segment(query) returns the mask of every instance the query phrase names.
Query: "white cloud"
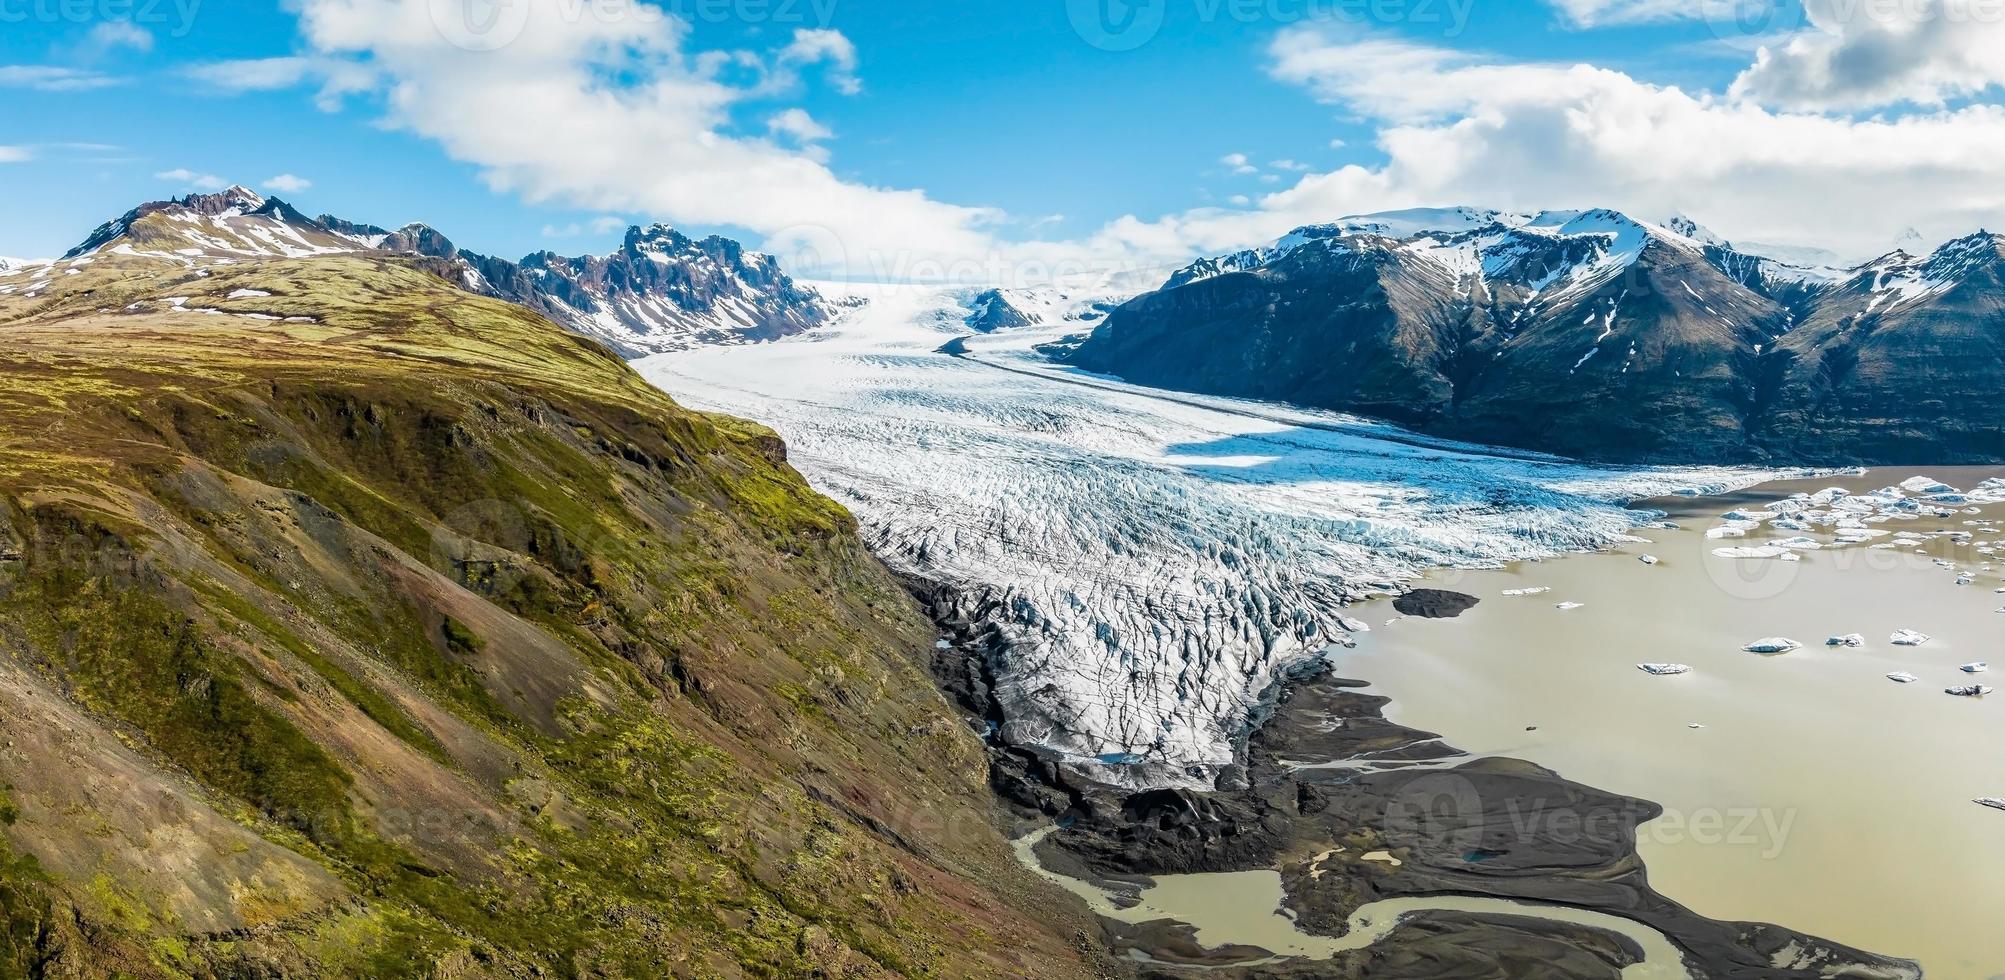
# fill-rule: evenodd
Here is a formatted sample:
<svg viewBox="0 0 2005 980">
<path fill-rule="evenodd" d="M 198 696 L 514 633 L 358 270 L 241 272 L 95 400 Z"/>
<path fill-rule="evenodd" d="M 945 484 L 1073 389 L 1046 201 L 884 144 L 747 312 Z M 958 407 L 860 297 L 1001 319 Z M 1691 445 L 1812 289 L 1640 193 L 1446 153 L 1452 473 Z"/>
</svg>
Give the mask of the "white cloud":
<svg viewBox="0 0 2005 980">
<path fill-rule="evenodd" d="M 311 82 L 319 86 L 315 104 L 327 112 L 338 109 L 344 97 L 369 90 L 381 82 L 378 72 L 366 64 L 348 59 L 299 56 L 281 56 L 200 64 L 184 69 L 189 76 L 224 93 L 283 90 Z"/>
<path fill-rule="evenodd" d="M 1795 0 L 1548 0 L 1572 26 L 1585 28 L 1667 22 L 1679 20 L 1705 20 L 1724 30 L 1755 32 L 1791 16 Z"/>
<path fill-rule="evenodd" d="M 1879 107 L 1904 102 L 1934 107 L 2005 83 L 2005 5 L 1993 0 L 1904 0 L 1898 4 L 1862 0 L 1804 0 L 1810 26 L 1774 46 L 1761 48 L 1755 63 L 1734 82 L 1733 94 L 1772 105 L 1806 109 L 1850 109 Z"/>
<path fill-rule="evenodd" d="M 1232 174 L 1239 175 L 1250 175 L 1258 172 L 1258 168 L 1251 164 L 1248 156 L 1243 153 L 1230 153 L 1220 158 L 1220 163 L 1227 167 Z"/>
<path fill-rule="evenodd" d="M 0 145 L 0 163 L 14 163 L 25 162 L 33 159 L 35 154 L 27 147 Z"/>
<path fill-rule="evenodd" d="M 0 87 L 24 88 L 44 92 L 71 92 L 96 90 L 123 84 L 123 79 L 90 70 L 50 65 L 0 65 Z"/>
<path fill-rule="evenodd" d="M 289 173 L 285 173 L 269 178 L 262 185 L 267 189 L 281 193 L 298 193 L 309 189 L 312 185 L 311 181 Z"/>
<path fill-rule="evenodd" d="M 153 174 L 156 179 L 174 182 L 196 190 L 207 191 L 221 191 L 230 185 L 228 181 L 216 175 L 201 173 L 184 168 L 178 168 Z"/>
<path fill-rule="evenodd" d="M 687 24 L 648 4 L 651 16 L 569 17 L 563 0 L 536 0 L 511 7 L 523 20 L 507 45 L 460 45 L 434 23 L 430 0 L 301 0 L 297 5 L 306 52 L 301 63 L 208 65 L 203 76 L 241 88 L 329 80 L 332 68 L 368 77 L 387 108 L 387 124 L 435 141 L 452 157 L 478 166 L 487 184 L 536 204 L 624 211 L 682 224 L 735 225 L 767 237 L 764 247 L 786 256 L 808 242 L 829 264 L 885 268 L 913 255 L 956 257 L 991 253 L 999 212 L 938 202 L 919 190 L 883 188 L 840 178 L 810 150 L 739 132 L 735 114 L 747 100 L 770 97 L 797 72 L 816 65 L 838 90 L 855 91 L 856 50 L 835 31 L 802 30 L 767 55 L 688 51 Z M 767 66 L 756 82 L 733 84 L 757 62 Z"/>
<path fill-rule="evenodd" d="M 1648 83 L 1611 70 L 1585 65 L 1513 63 L 1380 38 L 1297 28 L 1280 35 L 1270 50 L 1272 74 L 1375 121 L 1384 163 L 1313 174 L 1240 210 L 1201 209 L 1148 222 L 1129 217 L 1109 226 L 1106 236 L 1139 250 L 1171 251 L 1180 244 L 1214 252 L 1278 236 L 1295 226 L 1354 213 L 1405 207 L 1468 204 L 1519 209 L 1609 206 L 1650 218 L 1689 213 L 1733 239 L 1833 247 L 1851 256 L 1882 252 L 1910 225 L 1934 242 L 2005 222 L 2005 107 L 1988 105 L 1873 119 L 1768 109 L 1751 102 Z"/>
<path fill-rule="evenodd" d="M 808 143 L 831 139 L 835 134 L 817 121 L 803 109 L 792 107 L 775 114 L 767 119 L 767 129 L 772 133 L 789 137 L 798 143 Z"/>
<path fill-rule="evenodd" d="M 85 57 L 98 57 L 123 48 L 143 53 L 152 51 L 155 41 L 153 33 L 129 21 L 114 20 L 97 23 L 88 33 L 81 52 Z"/>
<path fill-rule="evenodd" d="M 840 32 L 832 29 L 797 29 L 791 43 L 781 50 L 777 60 L 783 70 L 789 71 L 805 66 L 825 64 L 830 85 L 845 95 L 860 94 L 862 86 L 855 74 L 859 59 L 853 42 Z"/>
</svg>

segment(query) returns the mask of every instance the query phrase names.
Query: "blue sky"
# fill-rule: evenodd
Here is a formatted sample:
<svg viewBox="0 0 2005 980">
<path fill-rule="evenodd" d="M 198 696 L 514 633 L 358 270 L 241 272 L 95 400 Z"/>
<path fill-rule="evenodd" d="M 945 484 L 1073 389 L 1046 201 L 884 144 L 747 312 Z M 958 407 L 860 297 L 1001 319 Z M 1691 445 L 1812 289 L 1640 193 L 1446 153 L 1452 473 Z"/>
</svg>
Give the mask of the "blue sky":
<svg viewBox="0 0 2005 980">
<path fill-rule="evenodd" d="M 1861 27 L 1809 17 L 1794 0 L 1140 0 L 1141 32 L 1106 40 L 1085 19 L 1125 0 L 681 0 L 669 29 L 595 23 L 637 13 L 622 0 L 96 0 L 0 0 L 0 160 L 0 177 L 17 189 L 0 221 L 0 254 L 53 254 L 132 204 L 190 191 L 212 176 L 260 187 L 282 174 L 311 186 L 278 193 L 307 210 L 388 224 L 424 219 L 468 247 L 510 256 L 538 249 L 603 250 L 618 241 L 613 219 L 665 220 L 694 231 L 722 230 L 756 243 L 790 233 L 769 203 L 799 191 L 802 213 L 854 249 L 907 241 L 943 254 L 989 250 L 1017 257 L 1034 241 L 1048 254 L 1204 252 L 1379 203 L 1715 209 L 1696 217 L 1765 238 L 1819 239 L 1833 220 L 1768 212 L 1775 186 L 1821 180 L 1846 188 L 1877 186 L 1884 173 L 1828 173 L 1830 159 L 1765 152 L 1732 162 L 1725 190 L 1647 166 L 1652 149 L 1621 133 L 1695 128 L 1665 153 L 1688 152 L 1691 138 L 1778 139 L 1799 123 L 1841 146 L 1894 145 L 1899 134 L 1869 128 L 1919 120 L 1988 147 L 1988 69 L 1948 83 L 1920 68 L 1835 91 L 1804 89 L 1817 71 L 1769 72 L 1730 98 L 1754 45 L 1709 5 L 1728 4 L 1774 44 L 1792 29 L 1842 48 Z M 515 44 L 475 57 L 413 33 L 412 24 L 465 4 L 535 7 L 533 34 L 578 33 L 577 43 Z M 609 91 L 628 98 L 658 84 L 664 100 L 705 102 L 707 120 L 663 123 L 660 102 L 620 104 L 586 137 L 525 146 L 511 131 L 556 131 Z M 1945 233 L 1999 205 L 1980 191 L 1995 175 L 1982 168 L 1916 206 Z M 1894 158 L 1901 196 L 1858 233 L 1862 246 L 1895 235 L 1902 211 L 1944 160 Z M 829 135 L 802 140 L 769 127 L 782 110 L 799 110 Z M 455 119 L 469 95 L 492 91 L 502 79 L 512 94 Z M 571 87 L 552 81 L 547 104 L 526 79 L 578 70 Z M 715 161 L 688 148 L 715 136 L 734 150 Z M 706 52 L 745 52 L 723 68 L 691 68 Z M 1400 134 L 1457 144 L 1398 150 Z M 279 80 L 251 68 L 291 57 Z M 1460 175 L 1429 172 L 1438 158 L 1457 159 Z M 1629 113 L 1580 127 L 1580 114 Z M 603 136 L 647 128 L 647 141 Z M 733 185 L 734 168 L 765 175 Z M 1803 208 L 1831 188 L 1806 188 Z"/>
</svg>

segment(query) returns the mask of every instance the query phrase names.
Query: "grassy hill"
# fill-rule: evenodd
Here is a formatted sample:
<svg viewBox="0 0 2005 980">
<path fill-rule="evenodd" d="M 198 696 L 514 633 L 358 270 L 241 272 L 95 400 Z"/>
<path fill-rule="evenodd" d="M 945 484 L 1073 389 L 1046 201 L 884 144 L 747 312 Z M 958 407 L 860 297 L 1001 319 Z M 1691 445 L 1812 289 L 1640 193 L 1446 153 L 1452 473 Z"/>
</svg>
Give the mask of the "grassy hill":
<svg viewBox="0 0 2005 980">
<path fill-rule="evenodd" d="M 1074 945 L 1089 919 L 1019 870 L 993 824 L 979 745 L 942 702 L 923 670 L 932 631 L 858 540 L 849 514 L 805 486 L 769 430 L 680 408 L 606 351 L 518 307 L 463 294 L 416 263 L 357 256 L 188 267 L 108 254 L 0 294 L 0 977 L 1077 976 L 1093 972 Z"/>
</svg>

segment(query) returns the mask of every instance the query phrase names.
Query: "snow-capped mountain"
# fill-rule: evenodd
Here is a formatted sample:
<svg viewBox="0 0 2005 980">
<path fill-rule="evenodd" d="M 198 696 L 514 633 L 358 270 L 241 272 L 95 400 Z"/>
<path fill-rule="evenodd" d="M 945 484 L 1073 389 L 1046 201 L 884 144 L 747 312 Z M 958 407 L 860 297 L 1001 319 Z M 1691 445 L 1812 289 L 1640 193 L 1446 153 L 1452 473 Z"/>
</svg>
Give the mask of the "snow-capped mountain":
<svg viewBox="0 0 2005 980">
<path fill-rule="evenodd" d="M 65 259 L 108 254 L 172 261 L 195 267 L 272 258 L 299 258 L 372 251 L 425 256 L 449 264 L 448 274 L 467 290 L 523 304 L 630 357 L 705 345 L 772 340 L 809 330 L 830 320 L 841 307 L 788 277 L 771 256 L 745 250 L 737 241 L 715 236 L 695 241 L 664 225 L 630 228 L 620 249 L 608 255 L 567 257 L 541 251 L 514 262 L 459 249 L 446 235 L 419 223 L 392 230 L 324 215 L 311 219 L 283 201 L 237 186 L 221 192 L 146 204 L 98 228 Z"/>
<path fill-rule="evenodd" d="M 1101 320 L 1113 307 L 1102 293 L 1055 288 L 999 288 L 982 290 L 968 301 L 968 312 L 962 320 L 969 328 L 982 333 L 1036 325 L 1089 324 Z"/>
<path fill-rule="evenodd" d="M 1957 327 L 1900 312 L 1930 310 L 1993 267 L 1996 241 L 1987 235 L 1952 243 L 1925 259 L 1896 253 L 1855 271 L 1800 265 L 1738 249 L 1686 217 L 1655 223 L 1606 209 L 1525 214 L 1458 208 L 1361 216 L 1301 229 L 1262 248 L 1197 262 L 1118 310 L 1077 349 L 1052 353 L 1074 364 L 1146 384 L 1362 412 L 1444 435 L 1598 458 L 1658 461 L 1787 458 L 1845 461 L 1999 457 L 1963 426 L 1934 426 L 1950 410 L 1915 405 L 1895 414 L 1942 435 L 1872 450 L 1806 441 L 1816 425 L 1771 416 L 1819 378 L 1800 377 L 1791 366 L 1825 359 L 1799 327 L 1814 322 L 1869 342 L 1862 353 L 1894 352 L 1900 343 L 1874 331 L 1899 319 L 1915 347 L 1956 334 L 1987 333 L 1978 310 L 1961 310 Z M 1957 343 L 1977 359 L 1951 361 L 1963 375 L 1986 374 L 1990 343 L 1970 335 Z M 1973 289 L 1987 304 L 2005 295 L 1985 282 Z M 2005 431 L 2002 417 L 1980 422 L 1977 429 Z"/>
</svg>

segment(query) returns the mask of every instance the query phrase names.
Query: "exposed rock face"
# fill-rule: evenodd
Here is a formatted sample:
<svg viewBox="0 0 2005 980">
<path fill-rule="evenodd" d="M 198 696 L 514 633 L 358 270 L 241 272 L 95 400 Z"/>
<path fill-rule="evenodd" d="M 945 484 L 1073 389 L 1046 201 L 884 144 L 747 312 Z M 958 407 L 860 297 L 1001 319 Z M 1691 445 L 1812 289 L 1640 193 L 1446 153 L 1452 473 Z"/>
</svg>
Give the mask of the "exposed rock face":
<svg viewBox="0 0 2005 980">
<path fill-rule="evenodd" d="M 282 201 L 235 186 L 222 192 L 147 204 L 99 228 L 65 258 L 109 252 L 175 259 L 191 265 L 207 260 L 313 256 L 373 251 L 423 255 L 452 264 L 458 284 L 471 291 L 524 305 L 573 330 L 602 341 L 628 357 L 704 345 L 774 340 L 808 330 L 833 319 L 841 307 L 788 277 L 772 256 L 747 251 L 734 240 L 713 236 L 697 242 L 663 225 L 629 228 L 621 248 L 610 255 L 567 257 L 541 251 L 514 262 L 459 249 L 444 233 L 417 223 L 393 231 L 326 215 L 311 219 Z"/>
<path fill-rule="evenodd" d="M 1735 249 L 1685 218 L 1662 227 L 1605 211 L 1528 216 L 1460 209 L 1369 217 L 1305 228 L 1267 248 L 1200 262 L 1114 312 L 1082 345 L 1052 354 L 1082 367 L 1161 387 L 1284 401 L 1384 418 L 1429 433 L 1597 459 L 1652 462 L 1791 461 L 1814 463 L 1972 462 L 2005 458 L 2005 410 L 1982 394 L 2005 384 L 1998 354 L 2005 345 L 2005 267 L 1995 235 L 1973 235 L 1920 260 L 1900 252 L 1850 272 L 1799 267 Z"/>
</svg>

